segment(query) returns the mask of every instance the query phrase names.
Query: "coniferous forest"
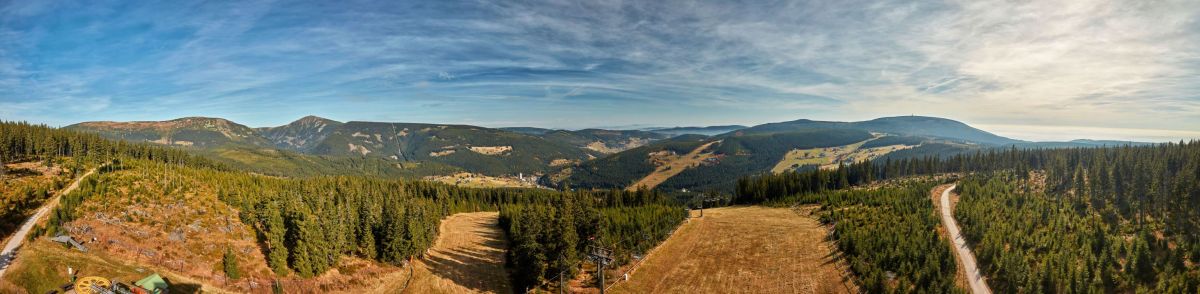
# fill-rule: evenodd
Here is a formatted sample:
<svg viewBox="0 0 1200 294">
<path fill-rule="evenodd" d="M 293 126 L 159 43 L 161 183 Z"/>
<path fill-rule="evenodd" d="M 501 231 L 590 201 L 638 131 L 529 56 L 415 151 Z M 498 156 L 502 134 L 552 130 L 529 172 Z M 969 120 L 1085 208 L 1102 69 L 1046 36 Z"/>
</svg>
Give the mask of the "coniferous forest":
<svg viewBox="0 0 1200 294">
<path fill-rule="evenodd" d="M 917 250 L 929 240 L 920 234 L 921 223 L 907 223 L 878 212 L 855 218 L 855 212 L 882 202 L 887 213 L 907 211 L 916 204 L 929 213 L 926 225 L 937 225 L 929 197 L 930 185 L 905 181 L 880 181 L 911 176 L 950 173 L 965 176 L 958 184 L 962 198 L 954 211 L 992 289 L 998 292 L 1112 293 L 1119 292 L 1195 293 L 1200 282 L 1200 273 L 1194 264 L 1200 260 L 1200 214 L 1195 211 L 1200 205 L 1200 141 L 1141 146 L 1061 149 L 1008 149 L 944 157 L 934 157 L 855 164 L 834 169 L 784 173 L 740 179 L 734 201 L 738 203 L 768 203 L 778 205 L 818 203 L 825 209 L 821 219 L 835 228 L 833 235 L 861 282 L 868 289 L 881 289 L 874 268 L 885 270 L 897 262 L 915 264 L 927 258 L 945 258 L 942 262 L 927 263 L 919 271 L 893 272 L 909 282 L 919 281 L 914 289 L 930 289 L 943 285 L 920 278 L 945 269 L 944 264 L 953 265 L 953 255 L 902 253 Z M 907 231 L 897 247 L 900 259 L 869 258 L 875 251 L 863 251 L 857 232 L 884 225 L 888 230 L 865 234 L 870 242 L 886 242 L 893 230 Z M 870 192 L 838 191 L 847 187 L 867 184 L 904 187 L 875 189 Z M 879 201 L 896 197 L 898 202 Z"/>
<path fill-rule="evenodd" d="M 508 253 L 514 280 L 520 285 L 531 286 L 551 277 L 549 273 L 562 269 L 576 273 L 587 245 L 606 244 L 613 248 L 617 263 L 628 263 L 632 254 L 644 252 L 661 242 L 686 216 L 685 209 L 663 193 L 648 191 L 563 192 L 541 189 L 490 188 L 461 188 L 441 183 L 385 179 L 357 176 L 323 176 L 303 178 L 278 178 L 239 171 L 182 151 L 145 144 L 133 144 L 103 139 L 97 136 L 24 123 L 0 123 L 0 156 L 7 162 L 27 160 L 70 159 L 76 174 L 87 168 L 96 168 L 102 179 L 93 177 L 83 180 L 77 190 L 62 197 L 59 205 L 52 213 L 47 227 L 35 229 L 39 235 L 54 235 L 63 230 L 62 226 L 78 217 L 78 209 L 84 201 L 105 195 L 123 186 L 134 186 L 129 178 L 105 176 L 116 171 L 132 171 L 145 179 L 162 182 L 166 191 L 187 191 L 199 186 L 216 188 L 217 198 L 241 212 L 241 221 L 253 228 L 268 265 L 279 276 L 314 277 L 334 267 L 342 256 L 353 256 L 402 265 L 415 257 L 421 257 L 437 238 L 439 223 L 443 217 L 460 212 L 500 210 L 502 224 L 515 248 Z"/>
<path fill-rule="evenodd" d="M 664 240 L 687 216 L 687 211 L 664 194 L 645 190 L 632 192 L 614 190 L 598 192 L 578 192 L 564 193 L 560 197 L 546 201 L 503 205 L 500 210 L 500 223 L 512 242 L 508 260 L 514 271 L 514 285 L 519 289 L 537 286 L 541 283 L 556 279 L 563 274 L 574 276 L 590 252 L 589 245 L 602 245 L 612 250 L 613 266 L 619 266 L 630 262 L 633 255 L 640 255 Z"/>
<path fill-rule="evenodd" d="M 863 162 L 831 169 L 761 175 L 738 180 L 732 200 L 733 204 L 820 205 L 819 219 L 831 228 L 831 237 L 860 284 L 867 292 L 958 292 L 953 280 L 956 265 L 946 239 L 935 232 L 940 225 L 928 194 L 937 181 L 910 179 L 914 176 L 956 174 L 961 198 L 955 213 L 991 287 L 999 292 L 1195 292 L 1200 284 L 1200 212 L 1200 141 L 1156 145 L 1061 149 L 990 149 L 976 153 Z M 22 123 L 0 123 L 0 157 L 4 162 L 45 161 L 64 167 L 68 178 L 94 168 L 102 175 L 130 170 L 164 182 L 169 189 L 189 189 L 188 184 L 216 187 L 217 199 L 241 211 L 240 220 L 254 229 L 266 262 L 277 275 L 317 276 L 336 266 L 341 256 L 352 256 L 400 265 L 423 254 L 437 238 L 440 219 L 458 212 L 497 211 L 511 246 L 506 258 L 517 288 L 538 287 L 565 275 L 577 274 L 594 244 L 612 248 L 615 266 L 629 263 L 663 241 L 687 216 L 683 204 L 658 191 L 557 191 L 541 189 L 470 189 L 435 183 L 360 176 L 270 177 L 240 171 L 178 149 L 108 140 L 93 135 Z M 47 226 L 35 229 L 44 236 L 58 233 L 62 225 L 78 217 L 76 210 L 84 201 L 122 186 L 117 177 L 84 180 L 78 190 L 62 197 Z M 63 186 L 64 179 L 13 189 L 23 196 L 5 198 L 27 208 L 47 198 L 47 191 Z M 6 213 L 17 217 L 20 209 L 9 209 Z"/>
</svg>

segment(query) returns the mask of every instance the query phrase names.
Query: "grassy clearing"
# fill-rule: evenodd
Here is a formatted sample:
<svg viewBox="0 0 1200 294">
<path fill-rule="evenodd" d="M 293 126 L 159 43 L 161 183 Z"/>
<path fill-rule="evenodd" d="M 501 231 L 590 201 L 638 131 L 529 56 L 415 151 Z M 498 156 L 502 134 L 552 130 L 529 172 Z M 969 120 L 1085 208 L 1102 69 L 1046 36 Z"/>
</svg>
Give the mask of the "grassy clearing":
<svg viewBox="0 0 1200 294">
<path fill-rule="evenodd" d="M 524 180 L 516 177 L 495 177 L 478 174 L 462 172 L 451 175 L 439 176 L 428 176 L 424 178 L 426 180 L 435 181 L 463 187 L 476 188 L 503 188 L 507 187 L 524 188 L 537 188 L 536 179 L 533 175 L 527 175 Z"/>
<path fill-rule="evenodd" d="M 918 147 L 911 145 L 895 145 L 867 148 L 860 148 L 864 144 L 879 137 L 866 140 L 848 145 L 822 148 L 802 149 L 794 149 L 790 151 L 771 169 L 771 173 L 780 173 L 798 168 L 802 166 L 815 165 L 823 169 L 836 168 L 840 162 L 859 162 L 870 159 L 874 159 L 895 151 Z"/>
<path fill-rule="evenodd" d="M 441 225 L 441 233 L 433 248 L 429 252 L 428 256 L 414 263 L 412 280 L 404 293 L 508 293 L 512 292 L 508 276 L 504 266 L 507 243 L 502 231 L 498 226 L 498 212 L 477 212 L 456 214 L 446 218 Z M 386 288 L 393 291 L 403 287 L 404 281 L 399 279 Z"/>
<path fill-rule="evenodd" d="M 849 275 L 839 264 L 830 245 L 825 241 L 828 231 L 814 218 L 807 215 L 807 208 L 801 212 L 787 208 L 772 208 L 752 206 L 705 209 L 703 218 L 693 218 L 646 258 L 646 262 L 630 275 L 630 279 L 611 288 L 614 293 L 851 293 L 857 291 Z"/>
<path fill-rule="evenodd" d="M 628 187 L 627 190 L 636 190 L 640 188 L 652 189 L 663 182 L 680 173 L 687 169 L 701 165 L 707 160 L 716 157 L 709 148 L 715 144 L 720 143 L 720 141 L 713 141 L 702 145 L 683 155 L 667 154 L 659 155 L 651 154 L 651 160 L 655 161 L 657 166 L 654 171 Z"/>
</svg>

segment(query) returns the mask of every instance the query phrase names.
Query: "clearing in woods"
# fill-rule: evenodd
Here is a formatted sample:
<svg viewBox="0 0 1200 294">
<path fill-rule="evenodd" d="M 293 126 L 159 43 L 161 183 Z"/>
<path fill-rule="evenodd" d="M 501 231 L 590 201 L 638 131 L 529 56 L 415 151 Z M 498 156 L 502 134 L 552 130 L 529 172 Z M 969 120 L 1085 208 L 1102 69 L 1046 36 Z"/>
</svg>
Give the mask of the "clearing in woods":
<svg viewBox="0 0 1200 294">
<path fill-rule="evenodd" d="M 507 242 L 503 232 L 499 227 L 497 212 L 455 213 L 441 222 L 439 237 L 426 257 L 414 263 L 412 280 L 403 293 L 511 293 L 512 289 L 504 265 Z M 393 291 L 404 287 L 403 280 L 388 289 Z"/>
<path fill-rule="evenodd" d="M 643 187 L 647 189 L 652 189 L 663 182 L 689 168 L 698 166 L 708 159 L 714 157 L 713 152 L 707 152 L 712 145 L 722 142 L 719 140 L 706 143 L 683 155 L 666 155 L 659 158 L 656 161 L 660 162 L 654 171 L 627 188 L 627 190 L 633 191 Z"/>
<path fill-rule="evenodd" d="M 700 214 L 694 210 L 690 221 L 683 225 L 666 241 L 647 256 L 645 262 L 631 274 L 629 280 L 612 287 L 613 293 L 853 293 L 858 291 L 850 275 L 826 239 L 828 230 L 809 214 L 813 208 L 790 209 L 750 206 L 706 209 L 702 218 L 694 218 Z"/>
<path fill-rule="evenodd" d="M 823 169 L 836 169 L 840 163 L 848 164 L 860 162 L 870 159 L 874 159 L 895 151 L 913 148 L 915 145 L 892 145 L 879 147 L 861 148 L 861 146 L 868 142 L 882 137 L 876 134 L 874 138 L 848 145 L 822 148 L 802 149 L 792 149 L 771 169 L 772 173 L 780 173 L 792 170 L 805 165 L 816 165 Z"/>
</svg>

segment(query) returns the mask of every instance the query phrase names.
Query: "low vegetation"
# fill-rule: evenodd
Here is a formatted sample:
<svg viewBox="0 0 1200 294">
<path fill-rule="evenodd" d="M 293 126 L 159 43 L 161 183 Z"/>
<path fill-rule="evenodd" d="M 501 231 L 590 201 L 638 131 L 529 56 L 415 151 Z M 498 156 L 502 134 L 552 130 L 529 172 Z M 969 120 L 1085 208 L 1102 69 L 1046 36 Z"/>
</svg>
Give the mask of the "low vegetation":
<svg viewBox="0 0 1200 294">
<path fill-rule="evenodd" d="M 896 264 L 922 265 L 908 276 L 917 289 L 939 289 L 945 282 L 933 276 L 955 276 L 941 261 L 930 261 L 931 244 L 943 244 L 925 236 L 937 222 L 928 198 L 929 184 L 907 184 L 899 188 L 836 190 L 914 175 L 945 173 L 971 174 L 960 185 L 962 192 L 955 212 L 991 286 L 999 292 L 1147 292 L 1180 293 L 1196 291 L 1200 281 L 1200 273 L 1195 266 L 1200 252 L 1196 236 L 1200 217 L 1192 208 L 1200 204 L 1200 141 L 1105 148 L 1007 150 L 848 165 L 831 171 L 788 172 L 739 180 L 736 203 L 820 203 L 828 210 L 822 220 L 833 225 L 840 250 L 850 258 L 852 267 L 866 289 L 904 289 L 887 274 L 906 275 L 892 270 Z M 905 254 L 916 249 L 922 255 Z M 952 254 L 946 261 L 953 265 Z M 854 261 L 856 255 L 867 257 Z"/>
<path fill-rule="evenodd" d="M 810 208 L 797 209 L 756 206 L 739 206 L 703 210 L 702 217 L 699 211 L 692 211 L 692 217 L 661 245 L 648 254 L 638 267 L 633 268 L 628 281 L 622 281 L 618 274 L 616 285 L 611 289 L 613 293 L 856 293 L 858 289 L 843 262 L 839 261 L 827 239 L 830 231 L 809 214 Z"/>
</svg>

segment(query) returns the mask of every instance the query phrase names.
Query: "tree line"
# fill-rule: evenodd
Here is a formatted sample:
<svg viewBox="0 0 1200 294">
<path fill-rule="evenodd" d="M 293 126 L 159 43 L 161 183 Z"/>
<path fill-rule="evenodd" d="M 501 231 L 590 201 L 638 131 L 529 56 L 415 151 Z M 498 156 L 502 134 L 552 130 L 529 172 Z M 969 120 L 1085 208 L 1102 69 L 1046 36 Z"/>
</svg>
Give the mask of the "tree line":
<svg viewBox="0 0 1200 294">
<path fill-rule="evenodd" d="M 0 162 L 6 163 L 20 161 L 68 157 L 78 161 L 97 163 L 107 159 L 119 157 L 137 158 L 172 163 L 217 168 L 222 166 L 209 160 L 178 149 L 165 148 L 147 143 L 133 143 L 109 140 L 98 135 L 54 128 L 23 122 L 0 121 Z"/>
<path fill-rule="evenodd" d="M 610 268 L 629 263 L 634 255 L 643 254 L 664 240 L 688 216 L 685 208 L 661 192 L 643 190 L 635 191 L 607 190 L 598 191 L 566 192 L 555 198 L 535 202 L 503 205 L 500 210 L 500 223 L 510 241 L 508 257 L 515 289 L 527 289 L 537 287 L 543 283 L 563 278 L 569 279 L 579 273 L 580 266 L 590 252 L 592 245 L 612 250 L 613 263 Z"/>
</svg>

